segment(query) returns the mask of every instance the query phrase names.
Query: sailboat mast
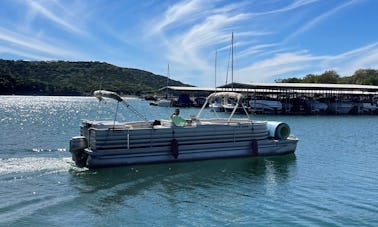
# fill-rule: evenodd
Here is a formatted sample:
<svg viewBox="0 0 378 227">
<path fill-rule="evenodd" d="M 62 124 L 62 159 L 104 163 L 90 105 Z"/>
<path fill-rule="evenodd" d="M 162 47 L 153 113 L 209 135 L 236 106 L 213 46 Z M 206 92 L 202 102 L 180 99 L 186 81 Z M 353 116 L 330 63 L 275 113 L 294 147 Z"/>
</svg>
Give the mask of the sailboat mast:
<svg viewBox="0 0 378 227">
<path fill-rule="evenodd" d="M 168 99 L 168 93 L 169 79 L 170 75 L 169 64 L 168 62 L 167 70 L 167 74 L 166 89 L 166 99 Z"/>
<path fill-rule="evenodd" d="M 215 56 L 215 67 L 214 65 L 215 69 L 214 73 L 215 81 L 214 79 L 215 83 L 215 91 L 216 93 L 217 82 L 216 78 L 217 80 L 217 51 L 216 49 Z"/>
<path fill-rule="evenodd" d="M 169 84 L 170 71 L 169 67 L 169 63 L 168 62 L 167 71 L 167 88 Z"/>
<path fill-rule="evenodd" d="M 232 92 L 234 87 L 233 86 L 234 79 L 233 81 L 233 70 L 234 66 L 233 64 L 234 60 L 234 56 L 233 43 L 234 35 L 232 31 L 231 47 L 231 59 L 232 57 L 231 64 L 231 71 L 232 87 Z"/>
</svg>

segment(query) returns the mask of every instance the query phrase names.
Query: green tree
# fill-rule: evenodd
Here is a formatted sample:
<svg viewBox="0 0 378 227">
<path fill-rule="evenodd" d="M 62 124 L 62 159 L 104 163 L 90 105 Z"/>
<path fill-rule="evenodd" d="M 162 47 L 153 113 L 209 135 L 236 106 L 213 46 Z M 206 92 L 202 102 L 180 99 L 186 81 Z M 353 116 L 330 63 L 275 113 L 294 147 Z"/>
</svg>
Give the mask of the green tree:
<svg viewBox="0 0 378 227">
<path fill-rule="evenodd" d="M 101 62 L 77 62 L 55 61 L 20 61 L 0 60 L 0 94 L 28 94 L 51 95 L 87 95 L 100 88 L 116 91 L 122 94 L 134 95 L 139 94 L 154 92 L 166 85 L 167 77 L 158 75 L 143 70 L 123 68 Z M 170 80 L 169 84 L 173 86 L 183 86 L 184 84 L 178 81 Z"/>
</svg>

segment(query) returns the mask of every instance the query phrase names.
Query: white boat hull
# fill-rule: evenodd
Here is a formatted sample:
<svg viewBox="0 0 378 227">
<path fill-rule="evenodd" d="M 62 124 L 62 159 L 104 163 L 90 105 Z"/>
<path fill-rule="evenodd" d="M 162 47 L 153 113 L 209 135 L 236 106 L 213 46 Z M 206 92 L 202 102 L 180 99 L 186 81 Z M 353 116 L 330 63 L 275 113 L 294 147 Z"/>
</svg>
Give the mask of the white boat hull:
<svg viewBox="0 0 378 227">
<path fill-rule="evenodd" d="M 209 104 L 209 109 L 210 107 L 212 111 L 217 112 L 224 112 L 224 109 L 222 104 L 220 103 L 213 103 Z"/>
<path fill-rule="evenodd" d="M 170 107 L 171 105 L 171 101 L 169 100 L 160 100 L 157 102 L 157 106 L 164 107 Z"/>
<path fill-rule="evenodd" d="M 245 113 L 245 112 L 242 106 L 238 105 L 240 106 L 235 107 L 237 106 L 234 104 L 223 104 L 222 107 L 223 105 L 224 112 L 232 113 L 235 108 L 236 107 L 236 108 L 235 113 Z"/>
<path fill-rule="evenodd" d="M 249 103 L 250 106 L 254 112 L 263 113 L 274 113 L 281 112 L 282 110 L 282 103 L 279 101 L 270 100 L 266 100 L 252 99 L 254 100 L 250 100 Z"/>
</svg>

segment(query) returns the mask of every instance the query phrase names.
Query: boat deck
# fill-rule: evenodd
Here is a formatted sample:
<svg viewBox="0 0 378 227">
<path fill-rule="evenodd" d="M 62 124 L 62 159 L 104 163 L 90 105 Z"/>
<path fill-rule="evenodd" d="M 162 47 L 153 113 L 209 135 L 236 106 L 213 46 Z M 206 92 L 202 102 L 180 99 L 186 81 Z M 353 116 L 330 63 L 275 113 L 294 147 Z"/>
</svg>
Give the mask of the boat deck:
<svg viewBox="0 0 378 227">
<path fill-rule="evenodd" d="M 189 120 L 182 126 L 177 126 L 173 124 L 171 120 L 165 120 L 145 121 L 127 122 L 123 123 L 115 121 L 104 121 L 90 120 L 86 120 L 82 123 L 83 127 L 85 125 L 89 128 L 98 130 L 105 129 L 103 130 L 114 129 L 130 129 L 128 130 L 137 129 L 155 129 L 164 128 L 181 127 L 185 128 L 190 127 L 196 127 L 200 125 L 232 125 L 236 126 L 244 124 L 246 125 L 257 124 L 262 124 L 265 122 L 259 121 L 254 121 L 247 119 L 233 119 L 229 120 L 220 118 L 215 118 L 213 119 Z"/>
</svg>

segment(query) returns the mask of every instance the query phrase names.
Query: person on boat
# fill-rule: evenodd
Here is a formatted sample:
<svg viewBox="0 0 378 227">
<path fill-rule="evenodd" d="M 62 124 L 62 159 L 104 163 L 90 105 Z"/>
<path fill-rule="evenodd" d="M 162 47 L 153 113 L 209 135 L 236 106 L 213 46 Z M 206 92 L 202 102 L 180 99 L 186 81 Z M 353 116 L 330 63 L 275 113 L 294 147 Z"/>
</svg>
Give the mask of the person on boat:
<svg viewBox="0 0 378 227">
<path fill-rule="evenodd" d="M 186 120 L 182 117 L 180 115 L 180 111 L 179 109 L 175 109 L 175 112 L 171 114 L 170 118 L 175 125 L 178 126 L 183 126 L 185 124 Z"/>
</svg>

